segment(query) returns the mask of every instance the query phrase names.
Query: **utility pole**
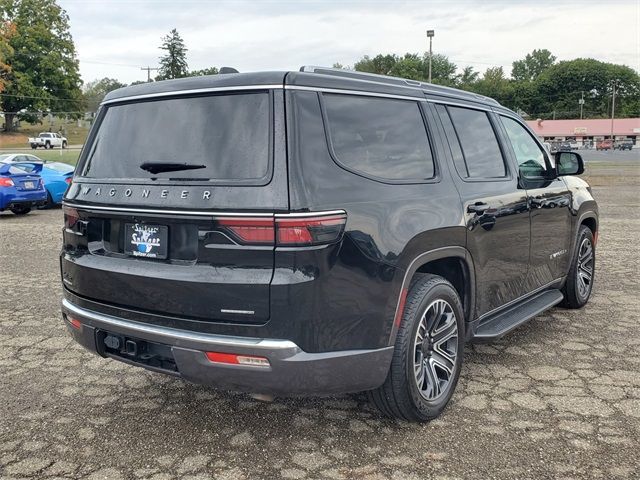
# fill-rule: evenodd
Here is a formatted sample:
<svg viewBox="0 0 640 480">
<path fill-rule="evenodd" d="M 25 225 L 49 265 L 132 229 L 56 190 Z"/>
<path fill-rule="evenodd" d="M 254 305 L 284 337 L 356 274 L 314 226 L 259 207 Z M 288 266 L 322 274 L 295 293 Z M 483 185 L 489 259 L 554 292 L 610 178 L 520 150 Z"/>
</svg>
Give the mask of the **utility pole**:
<svg viewBox="0 0 640 480">
<path fill-rule="evenodd" d="M 147 72 L 148 78 L 147 82 L 151 82 L 151 79 L 150 72 L 158 70 L 158 68 L 154 68 L 149 66 L 145 67 L 141 67 L 141 70 L 146 70 Z"/>
<path fill-rule="evenodd" d="M 580 110 L 580 118 L 582 121 L 583 117 L 583 113 L 584 97 L 584 91 L 581 91 L 581 99 L 579 100 Z"/>
<path fill-rule="evenodd" d="M 432 84 L 432 40 L 434 36 L 434 30 L 427 30 L 427 36 L 429 39 L 429 61 L 428 82 Z"/>
<path fill-rule="evenodd" d="M 611 123 L 611 141 L 614 142 L 614 129 L 615 107 L 616 85 L 616 80 L 612 80 L 612 102 Z"/>
</svg>

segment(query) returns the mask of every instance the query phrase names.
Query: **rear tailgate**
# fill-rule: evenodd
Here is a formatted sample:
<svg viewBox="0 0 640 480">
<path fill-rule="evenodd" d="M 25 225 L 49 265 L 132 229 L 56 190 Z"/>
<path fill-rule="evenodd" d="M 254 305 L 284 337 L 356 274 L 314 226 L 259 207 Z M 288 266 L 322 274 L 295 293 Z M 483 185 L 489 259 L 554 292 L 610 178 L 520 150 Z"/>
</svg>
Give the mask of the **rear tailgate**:
<svg viewBox="0 0 640 480">
<path fill-rule="evenodd" d="M 135 103 L 116 104 L 103 111 L 80 162 L 73 182 L 65 197 L 65 230 L 62 257 L 62 274 L 65 287 L 81 297 L 127 308 L 207 322 L 265 323 L 270 317 L 270 285 L 274 268 L 274 241 L 267 235 L 257 244 L 247 245 L 242 236 L 247 232 L 260 237 L 260 225 L 272 223 L 274 212 L 288 211 L 288 202 L 282 90 L 259 90 L 239 93 L 167 98 Z M 146 162 L 161 164 L 189 163 L 200 168 L 151 173 L 139 167 Z"/>
</svg>

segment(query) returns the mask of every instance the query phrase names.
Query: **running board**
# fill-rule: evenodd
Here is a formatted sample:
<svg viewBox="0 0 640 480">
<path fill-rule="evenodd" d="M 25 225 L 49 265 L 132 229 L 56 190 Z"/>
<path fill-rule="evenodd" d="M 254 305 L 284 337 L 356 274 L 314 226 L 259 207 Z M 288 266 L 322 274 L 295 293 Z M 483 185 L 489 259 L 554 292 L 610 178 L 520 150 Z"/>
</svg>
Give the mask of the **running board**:
<svg viewBox="0 0 640 480">
<path fill-rule="evenodd" d="M 522 302 L 521 302 L 485 319 L 481 322 L 471 340 L 478 343 L 488 342 L 499 338 L 536 316 L 557 304 L 563 300 L 563 294 L 558 288 L 541 292 Z"/>
</svg>

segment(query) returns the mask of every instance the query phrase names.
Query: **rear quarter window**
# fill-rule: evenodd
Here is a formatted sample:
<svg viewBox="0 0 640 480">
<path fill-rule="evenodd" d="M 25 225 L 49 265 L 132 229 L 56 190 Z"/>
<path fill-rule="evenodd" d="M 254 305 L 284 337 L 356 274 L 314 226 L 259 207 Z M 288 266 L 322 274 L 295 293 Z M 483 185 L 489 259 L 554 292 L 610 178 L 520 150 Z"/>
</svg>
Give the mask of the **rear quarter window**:
<svg viewBox="0 0 640 480">
<path fill-rule="evenodd" d="M 435 169 L 428 135 L 418 102 L 413 101 L 340 94 L 322 94 L 330 141 L 336 161 L 346 169 L 376 180 L 396 182 L 419 182 L 435 177 Z"/>
<path fill-rule="evenodd" d="M 271 159 L 271 98 L 269 92 L 264 92 L 169 98 L 114 105 L 107 107 L 80 171 L 84 177 L 106 179 L 138 179 L 197 180 L 227 183 L 267 184 L 269 179 Z M 148 162 L 159 163 L 184 163 L 204 167 L 197 169 L 152 173 L 142 169 L 141 165 Z"/>
</svg>

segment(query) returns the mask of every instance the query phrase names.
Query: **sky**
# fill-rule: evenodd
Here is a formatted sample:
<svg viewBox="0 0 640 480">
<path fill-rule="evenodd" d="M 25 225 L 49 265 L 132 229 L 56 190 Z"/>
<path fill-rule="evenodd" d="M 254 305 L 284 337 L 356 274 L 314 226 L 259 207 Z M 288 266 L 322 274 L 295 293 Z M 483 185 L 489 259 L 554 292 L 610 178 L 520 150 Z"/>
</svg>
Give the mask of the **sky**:
<svg viewBox="0 0 640 480">
<path fill-rule="evenodd" d="M 421 53 L 428 50 L 426 29 L 434 29 L 433 52 L 447 55 L 460 69 L 470 65 L 481 72 L 492 66 L 503 66 L 509 74 L 511 63 L 537 48 L 547 48 L 561 60 L 588 57 L 629 66 L 640 71 L 640 0 L 575 1 L 473 0 L 432 1 L 326 0 L 322 1 L 244 0 L 59 0 L 59 4 L 67 11 L 84 82 L 105 77 L 115 78 L 125 83 L 146 79 L 147 72 L 140 67 L 157 67 L 162 37 L 174 28 L 178 29 L 188 49 L 187 58 L 190 70 L 231 65 L 241 71 L 280 70 L 297 70 L 303 65 L 331 66 L 336 62 L 351 66 L 365 55 L 373 56 L 379 53 Z"/>
</svg>

